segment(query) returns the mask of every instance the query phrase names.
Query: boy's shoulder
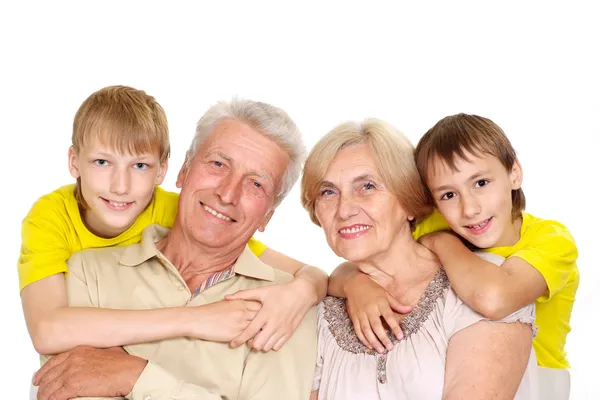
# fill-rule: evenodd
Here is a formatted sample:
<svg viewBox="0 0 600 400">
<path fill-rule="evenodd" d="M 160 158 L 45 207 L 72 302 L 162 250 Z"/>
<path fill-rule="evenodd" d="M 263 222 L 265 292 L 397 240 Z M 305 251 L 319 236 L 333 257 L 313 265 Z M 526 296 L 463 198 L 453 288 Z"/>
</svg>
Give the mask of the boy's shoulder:
<svg viewBox="0 0 600 400">
<path fill-rule="evenodd" d="M 565 235 L 572 239 L 569 229 L 563 224 L 555 220 L 543 219 L 528 213 L 523 212 L 523 225 L 522 230 L 525 235 L 554 235 L 552 234 Z"/>
<path fill-rule="evenodd" d="M 179 197 L 179 193 L 168 191 L 164 189 L 159 186 L 157 186 L 155 191 L 155 195 L 154 199 L 155 203 L 162 205 L 163 204 L 173 204 L 171 203 L 177 204 Z"/>
<path fill-rule="evenodd" d="M 70 185 L 65 185 L 53 191 L 42 196 L 35 201 L 28 214 L 28 217 L 43 215 L 50 216 L 47 214 L 58 213 L 65 213 L 76 201 L 74 193 L 75 189 L 75 184 L 68 184 Z"/>
</svg>

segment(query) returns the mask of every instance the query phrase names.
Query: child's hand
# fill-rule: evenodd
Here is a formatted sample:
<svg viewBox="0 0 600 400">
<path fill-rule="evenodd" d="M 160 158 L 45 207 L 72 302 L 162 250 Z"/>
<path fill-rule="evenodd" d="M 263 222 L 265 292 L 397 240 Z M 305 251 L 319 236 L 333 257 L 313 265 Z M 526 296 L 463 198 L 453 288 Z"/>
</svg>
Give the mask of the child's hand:
<svg viewBox="0 0 600 400">
<path fill-rule="evenodd" d="M 403 336 L 399 323 L 403 316 L 411 311 L 412 307 L 401 304 L 379 285 L 363 274 L 359 274 L 346 284 L 344 289 L 348 314 L 353 324 L 357 336 L 362 343 L 370 349 L 374 349 L 380 353 L 384 353 L 384 348 L 391 350 L 393 345 L 386 332 L 381 319 L 383 318 L 396 337 L 401 340 Z"/>
<path fill-rule="evenodd" d="M 227 301 L 223 300 L 212 303 L 196 307 L 193 312 L 198 312 L 192 322 L 191 336 L 199 339 L 216 342 L 229 342 L 242 333 L 256 316 L 261 308 L 261 304 L 257 301 L 245 300 L 241 300 Z"/>
<path fill-rule="evenodd" d="M 240 291 L 225 297 L 228 302 L 237 299 L 254 300 L 262 303 L 262 307 L 254 319 L 242 333 L 231 341 L 230 346 L 236 347 L 250 340 L 253 348 L 261 351 L 279 350 L 292 335 L 310 309 L 313 305 L 314 289 L 308 282 L 298 279 L 287 283 Z"/>
</svg>

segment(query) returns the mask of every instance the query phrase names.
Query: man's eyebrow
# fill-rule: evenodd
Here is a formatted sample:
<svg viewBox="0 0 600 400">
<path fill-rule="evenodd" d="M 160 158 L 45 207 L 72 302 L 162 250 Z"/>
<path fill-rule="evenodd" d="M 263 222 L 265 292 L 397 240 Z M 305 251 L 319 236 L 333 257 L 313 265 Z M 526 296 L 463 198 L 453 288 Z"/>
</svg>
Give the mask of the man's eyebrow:
<svg viewBox="0 0 600 400">
<path fill-rule="evenodd" d="M 217 150 L 218 151 L 212 151 L 207 153 L 207 156 L 216 154 L 225 160 L 231 162 L 232 160 L 232 158 L 226 154 L 222 152 Z"/>
</svg>

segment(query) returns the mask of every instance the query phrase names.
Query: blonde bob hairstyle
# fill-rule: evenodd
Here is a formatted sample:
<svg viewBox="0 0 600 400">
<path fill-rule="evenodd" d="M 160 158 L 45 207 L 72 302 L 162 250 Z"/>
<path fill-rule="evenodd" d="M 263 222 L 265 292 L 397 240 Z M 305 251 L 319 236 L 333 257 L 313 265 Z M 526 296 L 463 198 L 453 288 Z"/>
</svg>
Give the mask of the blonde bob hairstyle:
<svg viewBox="0 0 600 400">
<path fill-rule="evenodd" d="M 367 119 L 362 122 L 348 122 L 340 124 L 323 137 L 312 149 L 305 164 L 301 184 L 301 198 L 302 204 L 309 214 L 311 219 L 316 225 L 321 226 L 315 214 L 316 203 L 319 197 L 323 180 L 329 165 L 340 150 L 350 146 L 366 144 L 371 148 L 378 173 L 388 191 L 396 195 L 401 205 L 408 214 L 417 218 L 425 216 L 432 211 L 432 205 L 420 178 L 414 159 L 414 147 L 408 139 L 397 129 L 384 121 L 376 119 Z M 410 226 L 415 226 L 412 220 Z"/>
</svg>

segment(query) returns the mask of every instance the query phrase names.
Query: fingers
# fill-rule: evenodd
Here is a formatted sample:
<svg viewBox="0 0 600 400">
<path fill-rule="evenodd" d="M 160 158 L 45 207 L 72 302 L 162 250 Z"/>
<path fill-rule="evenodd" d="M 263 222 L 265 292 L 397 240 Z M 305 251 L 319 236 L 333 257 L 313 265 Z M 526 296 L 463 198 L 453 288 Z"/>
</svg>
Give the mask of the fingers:
<svg viewBox="0 0 600 400">
<path fill-rule="evenodd" d="M 46 375 L 50 370 L 62 363 L 70 356 L 70 352 L 65 352 L 57 355 L 51 358 L 36 372 L 33 378 L 33 383 L 35 386 L 39 386 L 41 378 Z"/>
<path fill-rule="evenodd" d="M 361 321 L 362 332 L 365 338 L 376 351 L 380 353 L 383 353 L 385 349 L 374 333 L 368 321 Z"/>
<path fill-rule="evenodd" d="M 232 294 L 225 295 L 225 300 L 247 300 L 262 301 L 262 297 L 261 294 L 262 292 L 259 287 L 258 289 L 251 289 L 238 291 Z"/>
<path fill-rule="evenodd" d="M 53 398 L 56 392 L 60 389 L 65 386 L 66 382 L 65 376 L 65 365 L 66 364 L 62 363 L 48 371 L 41 380 L 39 386 L 37 397 L 38 400 L 47 400 Z M 69 399 L 66 396 L 65 399 Z"/>
<path fill-rule="evenodd" d="M 362 332 L 362 328 L 360 323 L 357 318 L 357 320 L 352 320 L 353 325 L 355 333 L 358 338 L 368 349 L 373 350 L 373 348 L 369 341 L 366 339 Z"/>
<path fill-rule="evenodd" d="M 257 315 L 249 324 L 244 330 L 244 331 L 231 341 L 230 344 L 231 347 L 236 347 L 242 344 L 247 342 L 249 339 L 253 338 L 257 335 L 264 324 L 264 320 Z"/>
<path fill-rule="evenodd" d="M 403 332 L 393 312 L 390 308 L 383 309 L 382 316 L 393 333 L 395 337 L 400 340 L 404 337 Z M 389 347 L 388 350 L 392 350 Z"/>
<path fill-rule="evenodd" d="M 279 339 L 273 347 L 273 350 L 276 351 L 280 350 L 283 346 L 291 337 L 291 335 L 286 335 L 288 334 L 284 335 L 280 338 Z"/>
</svg>

